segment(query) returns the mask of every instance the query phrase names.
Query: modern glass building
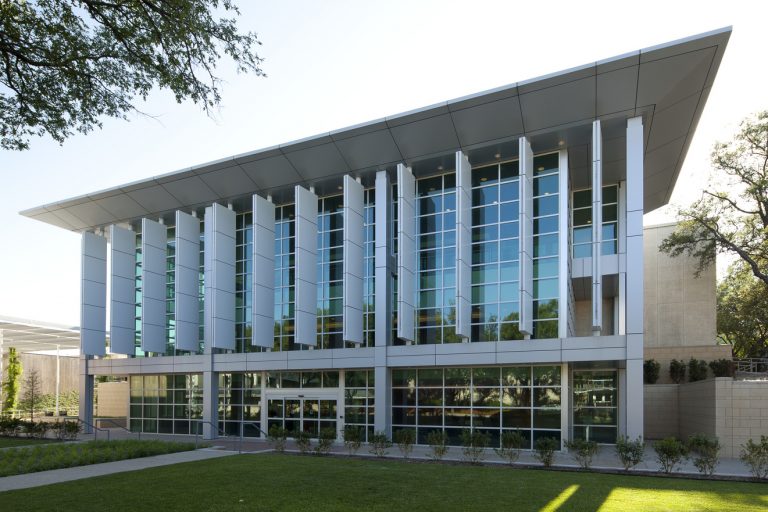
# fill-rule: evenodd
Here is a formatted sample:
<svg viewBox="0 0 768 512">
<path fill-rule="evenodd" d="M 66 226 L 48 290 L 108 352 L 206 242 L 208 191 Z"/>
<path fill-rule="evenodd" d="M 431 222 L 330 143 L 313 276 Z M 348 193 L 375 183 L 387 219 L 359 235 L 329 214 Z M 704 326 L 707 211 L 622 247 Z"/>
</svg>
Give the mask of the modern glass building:
<svg viewBox="0 0 768 512">
<path fill-rule="evenodd" d="M 146 432 L 262 435 L 273 424 L 317 434 L 324 428 L 362 427 L 366 432 L 414 429 L 420 442 L 433 430 L 443 430 L 455 443 L 468 428 L 488 432 L 496 443 L 504 430 L 520 430 L 532 442 L 541 437 L 586 438 L 610 444 L 620 435 L 643 435 L 643 214 L 668 202 L 727 43 L 731 29 L 723 29 L 375 121 L 25 211 L 26 216 L 82 233 L 81 418 L 91 422 L 94 376 L 128 376 L 130 383 L 130 429 Z"/>
</svg>

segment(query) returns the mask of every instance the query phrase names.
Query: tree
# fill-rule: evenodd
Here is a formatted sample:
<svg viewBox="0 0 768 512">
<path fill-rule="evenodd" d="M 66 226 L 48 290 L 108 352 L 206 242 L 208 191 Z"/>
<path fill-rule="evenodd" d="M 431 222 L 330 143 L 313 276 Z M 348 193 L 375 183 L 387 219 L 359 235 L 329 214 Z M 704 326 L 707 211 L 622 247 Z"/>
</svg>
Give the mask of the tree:
<svg viewBox="0 0 768 512">
<path fill-rule="evenodd" d="M 738 357 L 768 357 L 768 289 L 763 282 L 756 278 L 749 267 L 744 262 L 736 262 L 728 270 L 726 277 L 718 284 L 717 295 L 717 327 L 720 339 L 724 342 L 733 346 L 734 355 Z"/>
<path fill-rule="evenodd" d="M 41 383 L 39 375 L 36 370 L 32 369 L 26 377 L 24 391 L 22 398 L 22 409 L 30 413 L 30 419 L 34 422 L 34 411 L 39 409 L 43 398 L 41 390 Z"/>
<path fill-rule="evenodd" d="M 2 392 L 3 396 L 2 411 L 7 412 L 15 409 L 18 401 L 20 378 L 23 370 L 19 356 L 15 348 L 11 347 L 8 352 L 8 357 L 6 374 L 6 378 L 2 385 Z"/>
<path fill-rule="evenodd" d="M 217 17 L 226 14 L 240 15 L 232 0 L 26 0 L 28 1 L 0 1 L 0 148 L 15 150 L 28 149 L 30 136 L 47 134 L 60 143 L 75 132 L 87 133 L 101 125 L 103 116 L 126 119 L 129 112 L 138 112 L 133 98 L 146 99 L 153 87 L 171 90 L 177 102 L 190 99 L 210 114 L 212 108 L 220 103 L 220 80 L 214 73 L 223 53 L 235 63 L 238 72 L 251 72 L 263 75 L 255 48 L 261 44 L 253 32 L 239 33 L 235 18 Z"/>
<path fill-rule="evenodd" d="M 675 231 L 661 243 L 660 250 L 674 256 L 686 254 L 698 260 L 698 273 L 714 262 L 718 252 L 737 256 L 747 267 L 753 276 L 758 279 L 768 288 L 768 111 L 764 111 L 742 121 L 739 131 L 730 142 L 716 144 L 712 153 L 712 164 L 716 172 L 714 177 L 700 199 L 687 208 L 678 211 L 679 224 Z"/>
</svg>

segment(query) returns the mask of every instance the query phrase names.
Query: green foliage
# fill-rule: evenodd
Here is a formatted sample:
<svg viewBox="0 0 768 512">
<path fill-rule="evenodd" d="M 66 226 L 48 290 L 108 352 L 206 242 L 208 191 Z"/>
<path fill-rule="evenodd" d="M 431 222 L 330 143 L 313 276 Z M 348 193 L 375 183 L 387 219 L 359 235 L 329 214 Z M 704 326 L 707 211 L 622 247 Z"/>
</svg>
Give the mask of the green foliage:
<svg viewBox="0 0 768 512">
<path fill-rule="evenodd" d="M 17 406 L 20 384 L 21 375 L 23 370 L 19 355 L 14 347 L 8 349 L 8 356 L 6 374 L 6 379 L 2 382 L 3 412 L 9 412 L 15 410 Z"/>
<path fill-rule="evenodd" d="M 571 440 L 573 441 L 566 440 L 564 444 L 571 453 L 571 455 L 583 469 L 589 469 L 592 463 L 593 458 L 598 449 L 598 445 L 595 441 L 582 439 Z"/>
<path fill-rule="evenodd" d="M 704 380 L 707 378 L 708 372 L 707 363 L 702 360 L 698 360 L 694 358 L 691 358 L 688 363 L 688 367 L 689 381 L 694 382 Z"/>
<path fill-rule="evenodd" d="M 272 424 L 268 431 L 268 439 L 272 446 L 274 450 L 280 453 L 284 452 L 287 438 L 287 433 L 286 429 L 279 425 Z"/>
<path fill-rule="evenodd" d="M 515 430 L 508 431 L 503 431 L 501 438 L 501 447 L 494 449 L 497 454 L 500 457 L 506 460 L 511 464 L 517 461 L 519 457 L 521 448 L 527 445 L 528 441 L 519 431 Z"/>
<path fill-rule="evenodd" d="M 311 448 L 311 437 L 309 433 L 302 430 L 296 432 L 293 436 L 300 453 L 305 454 L 309 452 Z"/>
<path fill-rule="evenodd" d="M 82 429 L 82 427 L 80 423 L 76 421 L 59 421 L 55 422 L 51 428 L 58 440 L 75 440 Z"/>
<path fill-rule="evenodd" d="M 448 435 L 442 430 L 436 430 L 431 431 L 427 436 L 427 442 L 430 447 L 430 457 L 434 460 L 441 460 L 449 450 L 448 443 Z"/>
<path fill-rule="evenodd" d="M 47 134 L 60 143 L 75 132 L 87 133 L 101 125 L 103 116 L 126 118 L 128 112 L 137 111 L 133 98 L 146 99 L 154 87 L 170 90 L 178 103 L 188 99 L 201 106 L 207 112 L 220 103 L 220 80 L 214 73 L 223 52 L 234 63 L 238 71 L 263 75 L 255 48 L 260 43 L 253 32 L 239 33 L 236 19 L 240 12 L 231 0 L 179 0 L 171 2 L 156 0 L 105 2 L 90 0 L 37 0 L 33 2 L 9 1 L 0 3 L 0 63 L 4 71 L 0 76 L 3 91 L 0 95 L 0 149 L 28 149 L 30 136 Z"/>
<path fill-rule="evenodd" d="M 318 444 L 315 449 L 315 455 L 327 455 L 330 451 L 336 438 L 336 429 L 332 427 L 328 427 L 320 430 L 320 436 L 319 434 Z"/>
<path fill-rule="evenodd" d="M 41 421 L 28 421 L 30 422 L 25 422 L 24 429 L 28 437 L 37 439 L 41 439 L 45 438 L 47 433 L 50 428 L 49 422 Z"/>
<path fill-rule="evenodd" d="M 400 429 L 395 432 L 394 440 L 403 455 L 403 457 L 407 459 L 411 453 L 416 440 L 416 434 L 415 429 Z"/>
<path fill-rule="evenodd" d="M 181 443 L 152 440 L 120 440 L 116 441 L 95 441 L 84 443 L 45 444 L 45 445 L 0 450 L 0 477 L 35 472 L 143 457 L 191 450 L 195 447 L 194 443 Z"/>
<path fill-rule="evenodd" d="M 644 362 L 643 371 L 644 369 L 644 384 L 655 384 L 658 380 L 660 372 L 660 363 L 653 359 L 649 359 Z"/>
<path fill-rule="evenodd" d="M 485 448 L 489 445 L 490 439 L 489 434 L 474 429 L 472 430 L 463 430 L 461 436 L 462 448 L 462 452 L 465 460 L 473 464 L 478 464 L 483 460 L 485 453 Z"/>
<path fill-rule="evenodd" d="M 743 358 L 768 356 L 768 324 L 765 320 L 768 316 L 768 287 L 765 283 L 754 276 L 750 267 L 745 262 L 737 262 L 729 267 L 725 277 L 717 286 L 717 327 L 720 340 L 725 343 L 732 345 L 734 356 Z"/>
<path fill-rule="evenodd" d="M 620 460 L 625 470 L 628 471 L 639 464 L 643 459 L 645 446 L 642 437 L 638 437 L 635 441 L 631 441 L 627 436 L 620 436 L 617 440 L 615 449 L 618 457 Z"/>
<path fill-rule="evenodd" d="M 735 365 L 733 361 L 729 359 L 721 359 L 709 362 L 709 367 L 711 368 L 712 372 L 715 377 L 733 377 L 735 373 Z"/>
<path fill-rule="evenodd" d="M 693 456 L 693 463 L 701 473 L 708 476 L 713 474 L 719 462 L 719 453 L 721 446 L 717 437 L 712 438 L 704 434 L 695 434 L 689 437 L 687 444 L 687 449 Z"/>
<path fill-rule="evenodd" d="M 380 431 L 376 431 L 371 437 L 369 442 L 370 446 L 369 452 L 379 457 L 384 457 L 388 453 L 387 449 L 391 448 L 392 444 L 387 435 L 386 432 Z"/>
<path fill-rule="evenodd" d="M 364 430 L 360 427 L 346 426 L 343 432 L 343 437 L 344 443 L 350 455 L 355 455 L 360 448 L 363 440 Z"/>
<path fill-rule="evenodd" d="M 682 361 L 676 360 L 678 359 L 673 359 L 670 363 L 669 369 L 670 377 L 673 382 L 677 384 L 683 383 L 685 380 L 686 368 L 686 364 Z"/>
<path fill-rule="evenodd" d="M 741 446 L 740 458 L 749 468 L 754 477 L 763 479 L 768 478 L 768 437 L 762 435 L 758 444 L 751 439 L 749 439 L 746 444 Z"/>
<path fill-rule="evenodd" d="M 38 371 L 33 369 L 28 374 L 25 380 L 24 392 L 20 404 L 24 404 L 22 410 L 30 414 L 30 419 L 34 422 L 34 413 L 36 410 L 40 411 L 41 391 L 41 381 Z"/>
<path fill-rule="evenodd" d="M 2 416 L 0 419 L 0 436 L 9 437 L 17 437 L 23 429 L 24 422 L 20 419 L 9 416 Z"/>
<path fill-rule="evenodd" d="M 550 467 L 554 461 L 555 451 L 560 449 L 560 444 L 555 438 L 549 437 L 540 437 L 534 444 L 534 457 L 542 463 L 544 467 Z"/>
<path fill-rule="evenodd" d="M 674 471 L 681 462 L 687 457 L 688 453 L 686 446 L 679 440 L 673 437 L 669 437 L 659 441 L 656 441 L 653 445 L 657 455 L 657 461 L 659 462 L 662 471 L 668 474 Z"/>
<path fill-rule="evenodd" d="M 71 412 L 79 410 L 79 396 L 78 391 L 72 391 L 64 392 L 59 394 L 59 407 L 60 411 L 66 411 Z M 36 410 L 43 411 L 55 411 L 56 401 L 56 397 L 55 393 L 40 394 L 36 402 Z M 24 411 L 30 411 L 30 405 L 28 401 L 23 398 L 19 402 L 18 409 Z"/>
</svg>

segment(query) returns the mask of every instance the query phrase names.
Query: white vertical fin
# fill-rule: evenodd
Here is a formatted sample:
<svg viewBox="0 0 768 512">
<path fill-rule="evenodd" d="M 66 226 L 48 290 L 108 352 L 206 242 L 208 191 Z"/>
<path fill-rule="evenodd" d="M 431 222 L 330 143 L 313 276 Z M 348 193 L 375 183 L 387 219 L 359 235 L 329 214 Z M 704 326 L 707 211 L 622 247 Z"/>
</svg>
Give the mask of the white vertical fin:
<svg viewBox="0 0 768 512">
<path fill-rule="evenodd" d="M 146 352 L 165 353 L 166 349 L 166 262 L 167 228 L 158 222 L 143 218 L 142 223 L 141 250 L 142 254 L 141 281 L 142 290 L 141 299 L 141 349 Z"/>
<path fill-rule="evenodd" d="M 295 225 L 295 277 L 295 343 L 312 346 L 316 346 L 317 342 L 317 231 L 318 197 L 313 193 L 298 185 L 295 188 L 296 209 Z"/>
<path fill-rule="evenodd" d="M 519 208 L 520 258 L 520 332 L 527 337 L 533 335 L 533 190 L 533 154 L 530 144 L 526 138 L 522 136 L 519 140 L 519 172 L 520 194 Z"/>
<path fill-rule="evenodd" d="M 456 335 L 466 339 L 470 338 L 471 324 L 471 227 L 472 220 L 471 215 L 471 165 L 466 155 L 459 150 L 456 154 L 456 203 L 457 207 L 456 224 L 456 259 L 457 289 L 456 296 Z"/>
<path fill-rule="evenodd" d="M 415 237 L 415 228 L 416 218 L 415 214 L 416 188 L 415 180 L 411 168 L 399 163 L 397 167 L 398 192 L 398 337 L 404 340 L 412 342 L 415 340 L 415 327 L 414 323 L 415 307 L 415 286 L 417 263 L 417 257 Z"/>
<path fill-rule="evenodd" d="M 363 223 L 364 195 L 364 187 L 349 175 L 345 175 L 343 181 L 343 290 L 343 338 L 345 342 L 351 342 L 357 344 L 362 344 L 363 338 L 363 275 L 364 255 L 363 251 L 364 229 Z"/>
<path fill-rule="evenodd" d="M 252 257 L 253 265 L 252 340 L 252 345 L 270 348 L 274 346 L 274 307 L 275 229 L 275 207 L 272 202 L 257 195 L 253 195 L 253 253 Z"/>
<path fill-rule="evenodd" d="M 82 234 L 81 249 L 81 313 L 80 317 L 81 333 L 81 354 L 85 355 L 104 356 L 106 352 L 106 290 L 107 242 L 105 238 L 90 232 L 86 232 Z"/>
<path fill-rule="evenodd" d="M 180 211 L 176 211 L 175 226 L 175 262 L 174 271 L 175 275 L 174 312 L 176 349 L 191 351 L 197 351 L 199 347 L 199 282 L 200 220 L 191 215 Z"/>
<path fill-rule="evenodd" d="M 131 355 L 135 355 L 135 276 L 136 254 L 136 235 L 134 231 L 111 224 L 110 229 L 111 280 L 110 297 L 110 349 L 112 353 Z"/>
</svg>

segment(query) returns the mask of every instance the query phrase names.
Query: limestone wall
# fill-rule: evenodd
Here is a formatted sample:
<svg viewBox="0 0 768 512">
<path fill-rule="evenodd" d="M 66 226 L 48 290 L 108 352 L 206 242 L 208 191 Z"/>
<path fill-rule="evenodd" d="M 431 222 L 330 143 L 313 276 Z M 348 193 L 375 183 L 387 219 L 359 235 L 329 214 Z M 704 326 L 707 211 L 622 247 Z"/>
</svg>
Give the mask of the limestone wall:
<svg viewBox="0 0 768 512">
<path fill-rule="evenodd" d="M 644 385 L 644 435 L 646 439 L 655 440 L 667 437 L 679 437 L 678 412 L 678 385 L 673 384 Z"/>
<path fill-rule="evenodd" d="M 123 382 L 104 382 L 98 383 L 96 391 L 97 401 L 94 412 L 94 416 L 105 417 L 128 417 L 129 391 L 129 383 L 125 381 Z"/>
</svg>

